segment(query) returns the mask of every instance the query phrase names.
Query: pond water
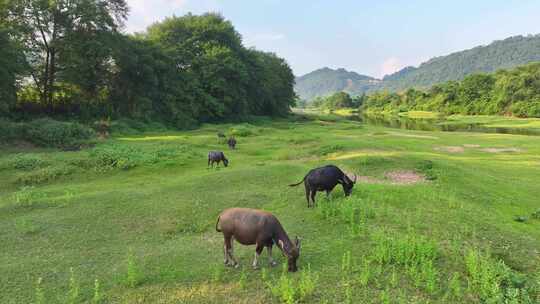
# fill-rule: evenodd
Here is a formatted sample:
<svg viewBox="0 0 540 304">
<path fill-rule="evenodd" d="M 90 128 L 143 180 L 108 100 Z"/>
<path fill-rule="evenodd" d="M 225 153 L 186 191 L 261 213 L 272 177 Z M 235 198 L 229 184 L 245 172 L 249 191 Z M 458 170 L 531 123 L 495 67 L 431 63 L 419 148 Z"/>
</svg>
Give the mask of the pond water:
<svg viewBox="0 0 540 304">
<path fill-rule="evenodd" d="M 476 132 L 489 133 L 512 134 L 527 135 L 540 136 L 540 129 L 494 127 L 487 127 L 479 123 L 458 123 L 454 121 L 451 122 L 442 118 L 429 119 L 421 118 L 412 118 L 397 116 L 383 116 L 361 115 L 353 115 L 348 118 L 353 120 L 362 122 L 371 125 L 402 129 L 429 131 L 436 131 L 453 132 L 457 131 L 462 132 Z"/>
</svg>

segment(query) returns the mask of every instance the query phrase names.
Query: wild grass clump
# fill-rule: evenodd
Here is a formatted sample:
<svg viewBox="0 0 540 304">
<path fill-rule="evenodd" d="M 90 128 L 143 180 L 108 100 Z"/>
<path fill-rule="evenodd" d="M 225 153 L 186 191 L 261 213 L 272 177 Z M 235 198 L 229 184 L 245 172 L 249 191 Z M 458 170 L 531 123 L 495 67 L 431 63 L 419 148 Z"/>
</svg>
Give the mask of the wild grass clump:
<svg viewBox="0 0 540 304">
<path fill-rule="evenodd" d="M 439 271 L 435 266 L 435 262 L 438 256 L 438 249 L 435 243 L 413 233 L 410 233 L 404 236 L 396 236 L 388 234 L 382 231 L 378 231 L 373 234 L 373 238 L 375 243 L 371 258 L 377 263 L 381 265 L 395 265 L 404 267 L 405 271 L 413 282 L 416 288 L 423 288 L 430 293 L 434 293 L 438 289 Z"/>
<path fill-rule="evenodd" d="M 229 132 L 232 136 L 239 137 L 246 137 L 255 135 L 259 133 L 260 133 L 260 129 L 250 124 L 246 123 L 238 125 L 237 125 L 230 128 Z"/>
<path fill-rule="evenodd" d="M 428 160 L 424 160 L 422 161 L 416 165 L 416 171 L 423 174 L 427 181 L 428 180 L 433 180 L 437 179 L 437 176 L 434 170 L 434 165 L 432 161 Z"/>
<path fill-rule="evenodd" d="M 80 295 L 80 284 L 78 280 L 75 276 L 75 274 L 73 268 L 70 268 L 69 290 L 68 293 L 68 302 L 69 304 L 73 304 L 78 303 Z"/>
<path fill-rule="evenodd" d="M 344 146 L 338 144 L 334 144 L 332 145 L 326 145 L 322 146 L 314 151 L 312 152 L 317 155 L 324 156 L 344 150 Z"/>
<path fill-rule="evenodd" d="M 126 260 L 126 271 L 125 278 L 124 282 L 127 287 L 134 288 L 138 286 L 142 281 L 142 274 L 138 265 L 135 257 L 131 249 L 128 253 Z"/>
<path fill-rule="evenodd" d="M 102 145 L 95 148 L 90 151 L 89 155 L 92 166 L 96 171 L 106 171 L 114 169 L 121 169 L 125 170 L 133 168 L 141 164 L 158 162 L 155 154 L 150 153 L 146 153 L 139 149 L 127 145 L 113 144 L 109 144 L 107 145 Z"/>
<path fill-rule="evenodd" d="M 469 249 L 465 256 L 464 260 L 467 272 L 468 290 L 482 301 L 486 303 L 533 303 L 530 292 L 525 285 L 526 279 L 521 275 L 512 270 L 501 260 L 494 260 L 489 253 L 482 252 L 477 249 Z"/>
<path fill-rule="evenodd" d="M 93 295 L 92 300 L 92 304 L 98 304 L 103 303 L 104 299 L 104 298 L 103 294 L 101 290 L 101 286 L 100 281 L 96 278 L 94 281 Z"/>
<path fill-rule="evenodd" d="M 43 304 L 47 303 L 47 302 L 44 289 L 43 288 L 42 283 L 43 281 L 41 277 L 39 277 L 36 283 L 35 290 L 35 303 L 38 304 Z"/>
<path fill-rule="evenodd" d="M 41 169 L 22 174 L 17 177 L 17 183 L 25 185 L 36 185 L 52 181 L 64 176 L 72 174 L 75 170 L 75 168 L 71 166 L 62 164 L 54 167 L 49 166 Z"/>
<path fill-rule="evenodd" d="M 23 186 L 17 191 L 13 195 L 13 199 L 16 206 L 23 207 L 33 207 L 40 203 L 43 203 L 46 198 L 47 198 L 46 194 L 41 191 L 33 186 Z"/>
<path fill-rule="evenodd" d="M 312 273 L 310 265 L 308 264 L 307 268 L 301 271 L 300 277 L 295 279 L 289 275 L 285 264 L 278 280 L 269 280 L 265 282 L 267 286 L 270 290 L 273 296 L 283 303 L 290 304 L 301 302 L 308 302 L 309 299 L 315 291 L 318 283 L 318 275 L 313 273 Z"/>
<path fill-rule="evenodd" d="M 9 162 L 9 167 L 14 169 L 28 171 L 36 169 L 41 168 L 47 165 L 47 162 L 35 155 L 29 154 L 16 154 Z"/>
</svg>

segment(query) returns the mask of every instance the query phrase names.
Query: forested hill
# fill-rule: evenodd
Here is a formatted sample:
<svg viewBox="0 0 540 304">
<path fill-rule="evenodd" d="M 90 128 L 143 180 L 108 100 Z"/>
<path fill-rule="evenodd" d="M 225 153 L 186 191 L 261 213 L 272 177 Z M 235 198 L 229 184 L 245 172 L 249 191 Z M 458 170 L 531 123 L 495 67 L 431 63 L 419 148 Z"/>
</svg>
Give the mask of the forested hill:
<svg viewBox="0 0 540 304">
<path fill-rule="evenodd" d="M 428 87 L 434 84 L 445 82 L 451 80 L 460 80 L 473 73 L 482 72 L 493 72 L 500 69 L 506 69 L 511 68 L 531 62 L 540 61 L 540 35 L 529 36 L 517 36 L 494 42 L 486 46 L 480 46 L 467 50 L 450 54 L 450 55 L 433 58 L 417 67 L 409 67 L 390 75 L 384 77 L 381 88 L 397 91 L 412 87 Z"/>
<path fill-rule="evenodd" d="M 540 61 L 540 35 L 531 35 L 527 36 L 517 36 L 494 42 L 486 46 L 481 46 L 439 57 L 433 58 L 417 67 L 407 67 L 393 74 L 385 76 L 382 81 L 369 77 L 346 71 L 342 69 L 332 70 L 326 68 L 318 70 L 297 78 L 296 91 L 301 98 L 308 99 L 318 96 L 326 96 L 338 91 L 345 91 L 353 95 L 384 90 L 393 91 L 402 91 L 408 88 L 428 88 L 435 84 L 441 83 L 452 80 L 460 80 L 471 74 L 481 72 L 491 72 L 501 69 L 506 69 L 533 62 Z M 353 77 L 355 75 L 360 76 L 359 80 Z M 347 86 L 348 82 L 353 85 Z"/>
<path fill-rule="evenodd" d="M 374 78 L 343 69 L 336 69 L 336 70 L 325 67 L 296 78 L 295 92 L 303 99 L 308 100 L 318 96 L 325 96 L 340 91 L 344 91 L 352 94 L 356 94 L 359 92 L 364 92 L 376 86 L 381 81 Z"/>
</svg>

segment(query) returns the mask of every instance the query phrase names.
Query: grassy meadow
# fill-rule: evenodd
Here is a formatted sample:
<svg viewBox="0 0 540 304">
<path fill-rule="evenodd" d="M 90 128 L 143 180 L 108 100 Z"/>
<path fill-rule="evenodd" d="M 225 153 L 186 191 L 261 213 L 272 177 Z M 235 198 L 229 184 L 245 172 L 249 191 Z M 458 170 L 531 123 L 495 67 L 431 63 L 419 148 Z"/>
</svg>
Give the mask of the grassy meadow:
<svg viewBox="0 0 540 304">
<path fill-rule="evenodd" d="M 246 124 L 205 125 L 196 130 L 116 134 L 82 151 L 70 152 L 19 145 L 2 146 L 0 152 L 0 303 L 407 303 L 539 303 L 540 296 L 540 138 L 520 135 L 413 131 L 375 127 L 329 116 L 295 116 L 285 120 L 262 120 Z M 242 267 L 233 269 L 223 266 L 223 236 L 215 230 L 216 216 L 228 207 L 259 208 L 274 212 L 292 238 L 297 235 L 303 239 L 298 273 L 283 273 L 284 257 L 274 249 L 278 267 L 269 268 L 263 251 L 260 271 L 250 268 L 255 248 L 236 244 L 234 253 Z M 316 208 L 308 210 L 303 185 L 291 189 L 287 184 L 300 181 L 310 168 L 331 163 L 360 177 L 350 197 L 344 198 L 341 186 L 336 187 L 329 199 L 319 192 Z M 207 169 L 206 155 L 209 150 L 223 150 L 231 162 L 227 168 Z M 238 149 L 231 152 L 216 136 L 218 131 L 237 135 Z"/>
</svg>

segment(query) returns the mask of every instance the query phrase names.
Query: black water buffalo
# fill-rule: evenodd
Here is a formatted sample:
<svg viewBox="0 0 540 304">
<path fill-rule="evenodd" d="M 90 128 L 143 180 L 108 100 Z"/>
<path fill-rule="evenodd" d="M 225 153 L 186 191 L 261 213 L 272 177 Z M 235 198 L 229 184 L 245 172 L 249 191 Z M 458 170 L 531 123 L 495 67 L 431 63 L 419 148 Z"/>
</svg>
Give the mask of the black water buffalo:
<svg viewBox="0 0 540 304">
<path fill-rule="evenodd" d="M 228 145 L 230 149 L 235 149 L 235 147 L 237 143 L 236 139 L 234 137 L 230 137 L 227 142 Z"/>
<path fill-rule="evenodd" d="M 272 258 L 272 247 L 275 243 L 288 260 L 288 271 L 293 272 L 297 271 L 297 267 L 296 263 L 300 253 L 300 240 L 296 236 L 295 243 L 291 242 L 287 234 L 278 220 L 275 216 L 268 212 L 260 210 L 243 208 L 231 208 L 223 211 L 219 216 L 216 223 L 216 231 L 224 233 L 224 265 L 238 267 L 238 263 L 233 256 L 232 240 L 233 238 L 243 245 L 256 245 L 256 251 L 252 267 L 258 268 L 258 259 L 265 246 L 269 255 L 268 259 L 271 266 L 276 264 Z"/>
<path fill-rule="evenodd" d="M 317 191 L 326 191 L 327 198 L 329 194 L 337 184 L 341 184 L 344 190 L 345 196 L 349 196 L 356 181 L 356 177 L 352 180 L 342 171 L 337 167 L 333 165 L 328 165 L 326 166 L 317 168 L 310 170 L 303 180 L 295 184 L 290 184 L 291 187 L 296 186 L 304 182 L 308 207 L 315 206 L 315 196 Z M 312 203 L 310 203 L 310 197 Z"/>
<path fill-rule="evenodd" d="M 225 167 L 227 167 L 229 162 L 227 158 L 225 156 L 223 152 L 219 151 L 210 151 L 208 154 L 208 166 L 210 166 L 213 168 L 214 163 L 217 163 L 218 168 L 219 167 L 219 163 L 222 161 Z"/>
</svg>

